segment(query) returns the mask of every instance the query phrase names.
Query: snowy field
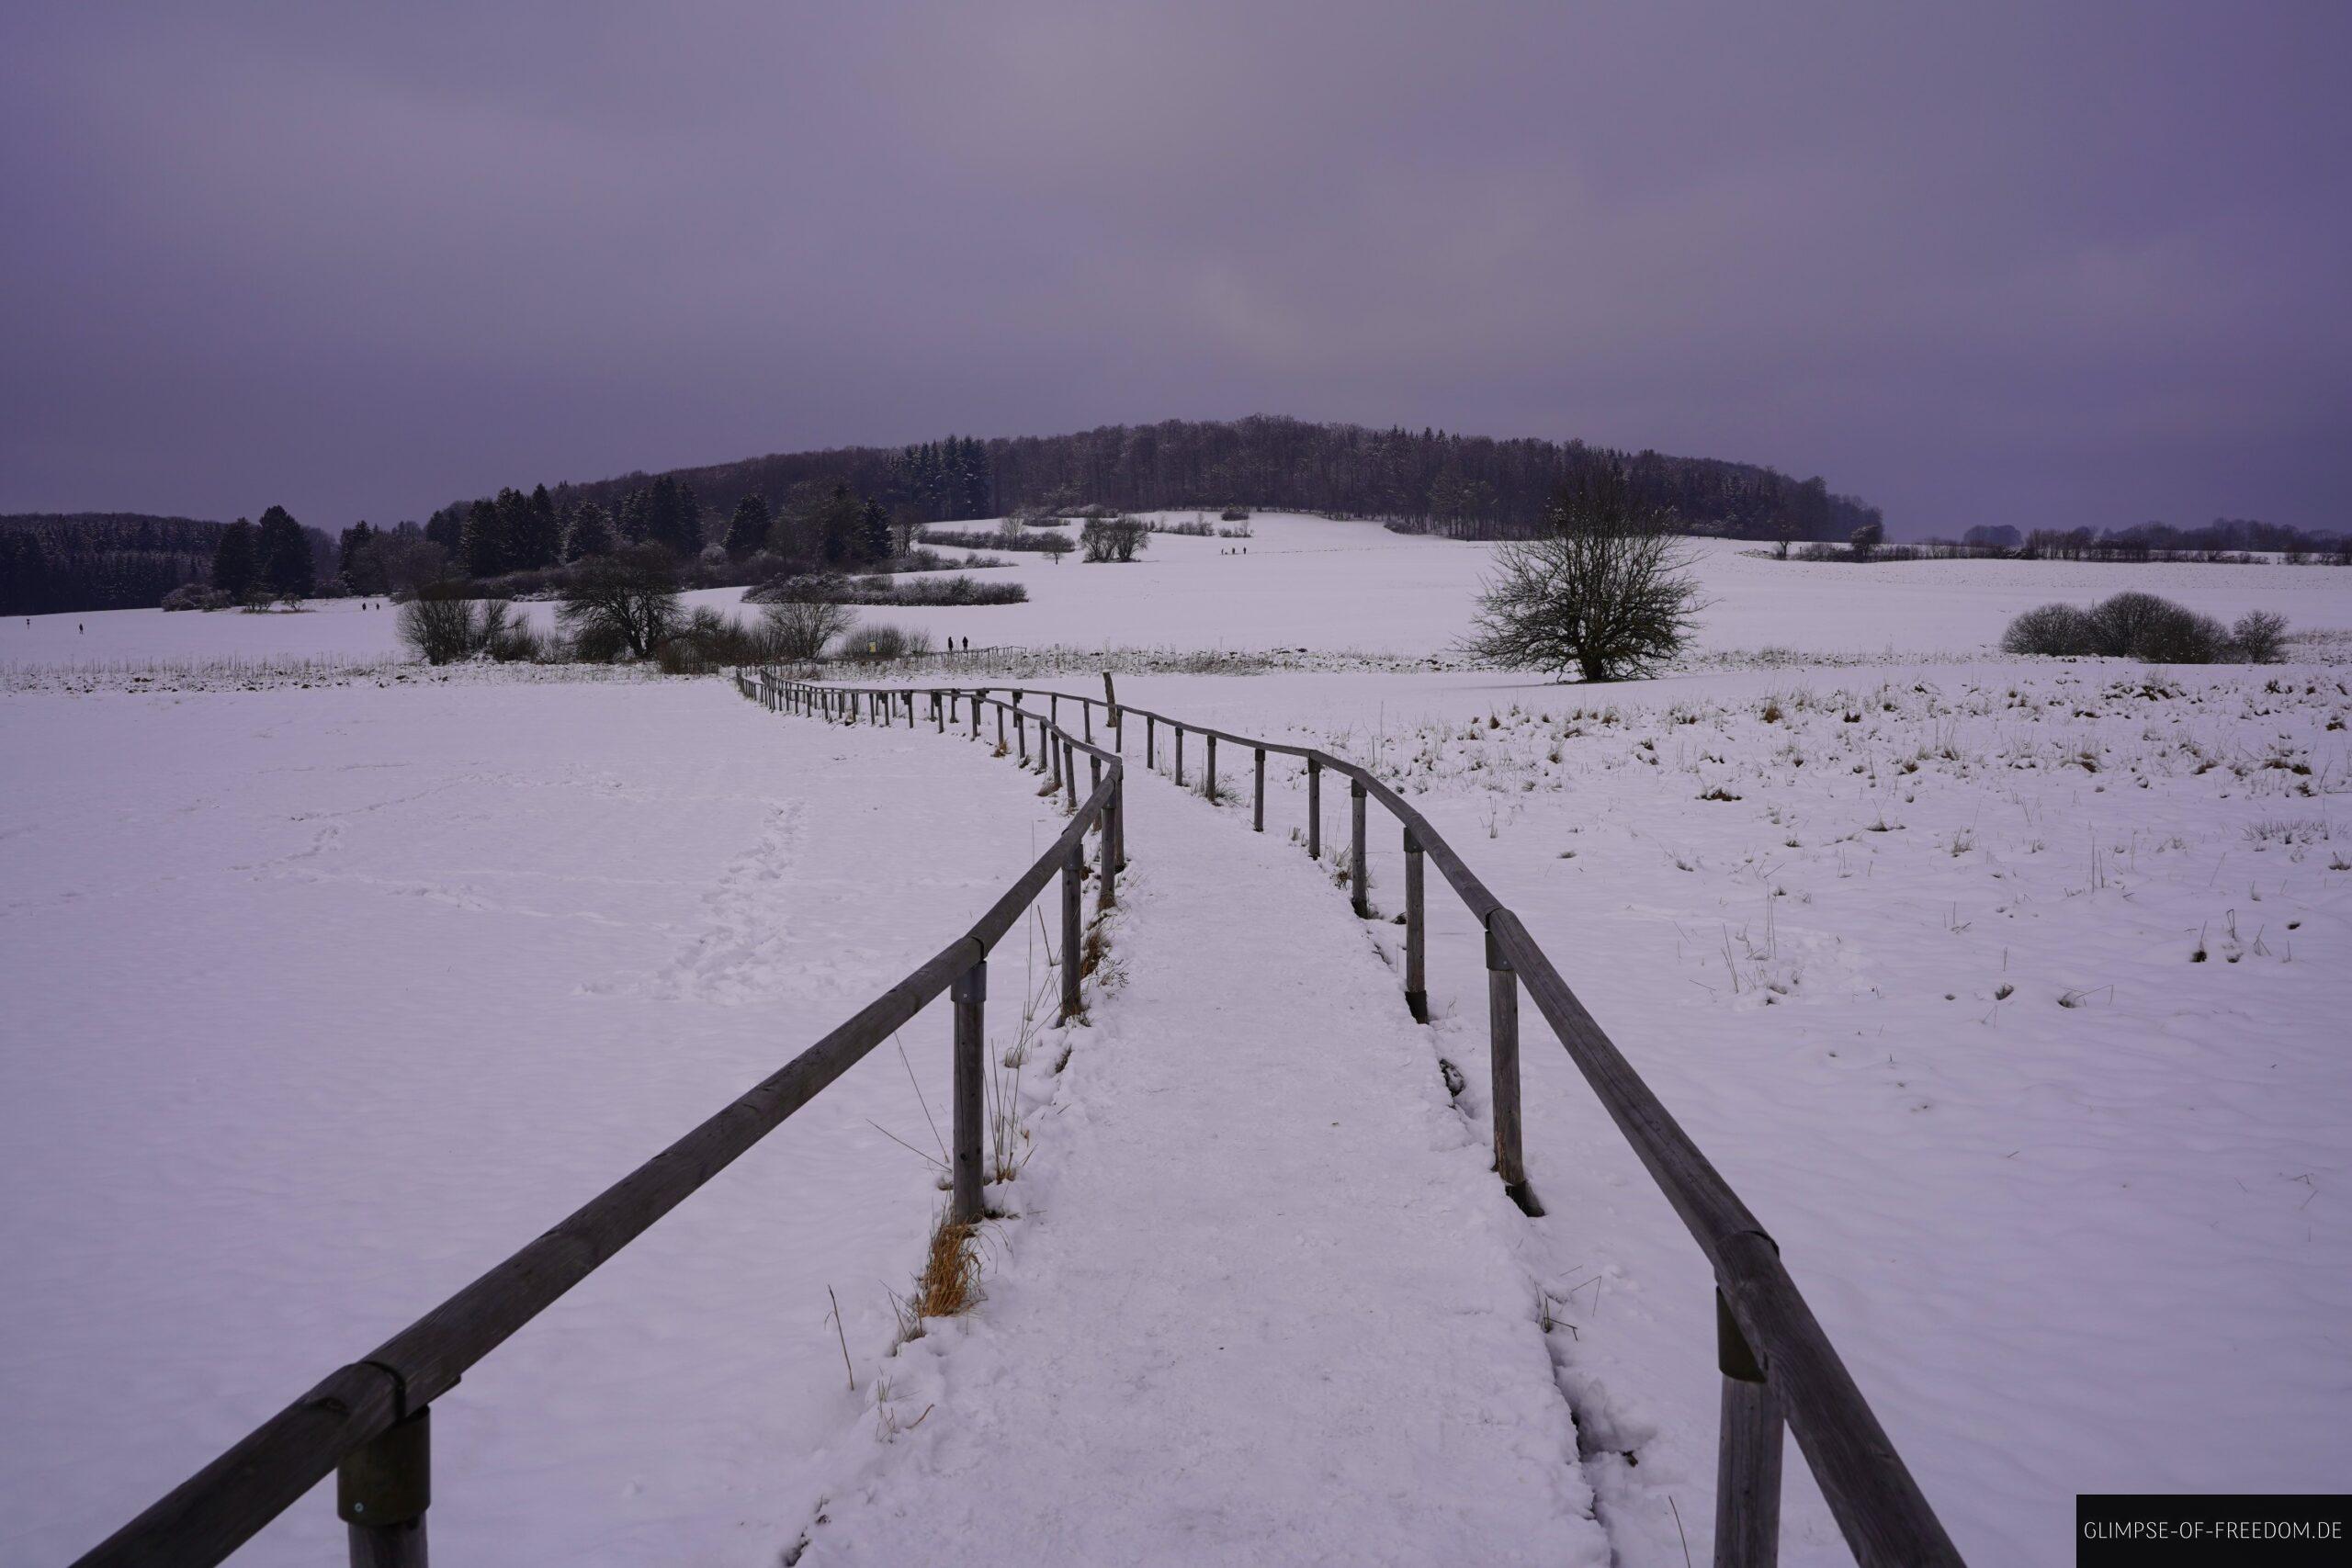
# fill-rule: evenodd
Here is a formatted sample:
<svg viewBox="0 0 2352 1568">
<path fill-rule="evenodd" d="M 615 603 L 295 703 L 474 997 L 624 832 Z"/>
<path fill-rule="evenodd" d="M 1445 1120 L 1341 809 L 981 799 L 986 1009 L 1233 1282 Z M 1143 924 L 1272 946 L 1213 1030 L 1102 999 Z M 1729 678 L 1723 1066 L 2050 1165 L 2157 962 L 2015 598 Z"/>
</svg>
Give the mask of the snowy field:
<svg viewBox="0 0 2352 1568">
<path fill-rule="evenodd" d="M 1464 630 L 1489 551 L 1484 545 L 1394 534 L 1374 524 L 1261 513 L 1247 542 L 1158 534 L 1136 564 L 1109 568 L 1018 554 L 979 574 L 988 581 L 1021 581 L 1031 595 L 1022 605 L 865 611 L 864 615 L 986 645 L 1159 648 L 1250 651 L 1297 648 L 1421 657 L 1445 654 Z M 2055 599 L 2086 604 L 2127 586 L 2161 593 L 2227 622 L 2252 608 L 2277 610 L 2298 630 L 2352 630 L 2352 570 L 2312 566 L 1961 561 L 1881 562 L 1863 567 L 1757 558 L 1753 543 L 1692 541 L 1709 607 L 1697 646 L 1716 652 L 1777 648 L 1831 656 L 1961 655 L 1994 652 L 2004 626 L 2019 610 Z M 216 660 L 367 662 L 401 657 L 393 609 L 379 602 L 319 601 L 301 614 L 113 612 L 0 622 L 0 687 L 13 668 Z M 742 612 L 738 589 L 697 592 L 689 602 Z M 519 606 L 540 626 L 552 625 L 551 604 Z"/>
<path fill-rule="evenodd" d="M 2334 663 L 2174 671 L 1989 657 L 2007 617 L 2029 604 L 2144 587 L 2222 618 L 2269 607 L 2304 631 L 2352 629 L 2352 571 L 2311 567 L 1962 562 L 1804 566 L 1702 546 L 1707 649 L 1798 650 L 1795 661 L 1592 690 L 1476 671 L 1122 677 L 1126 700 L 1247 732 L 1307 739 L 1382 768 L 1526 920 L 1600 1021 L 1762 1219 L 1965 1554 L 1981 1562 L 2064 1563 L 2077 1491 L 2352 1490 L 2351 1076 L 2341 1020 L 2352 1014 L 2352 677 Z M 0 974 L 11 999 L 0 1078 L 0 1242 L 20 1264 L 0 1292 L 0 1389 L 13 1410 L 0 1478 L 0 1561 L 51 1562 L 88 1545 L 327 1369 L 363 1351 L 767 1071 L 967 924 L 1057 819 L 1010 766 L 922 731 L 831 728 L 764 716 L 720 682 L 523 680 L 506 673 L 141 694 L 134 668 L 394 658 L 391 613 L 332 604 L 302 615 L 108 614 L 2 626 L 0 728 Z M 937 1196 L 926 1163 L 876 1128 L 930 1148 L 926 1115 L 895 1052 L 877 1055 L 468 1378 L 440 1422 L 434 1527 L 447 1550 L 513 1560 L 771 1563 L 850 1477 L 873 1503 L 831 1545 L 882 1542 L 894 1487 L 955 1485 L 954 1450 L 991 1383 L 987 1343 L 921 1340 L 912 1430 L 889 1438 L 873 1387 Z M 1704 1264 L 1528 1008 L 1526 1152 L 1545 1219 L 1474 1222 L 1519 1273 L 1616 1562 L 1679 1564 L 1679 1515 L 1701 1559 L 1712 1510 L 1715 1383 Z M 886 615 L 975 643 L 1441 653 L 1463 627 L 1485 551 L 1352 524 L 1261 516 L 1249 544 L 1160 536 L 1136 567 L 1021 565 L 1029 604 Z M 1178 900 L 1152 861 L 1279 851 L 1304 817 L 1295 777 L 1275 766 L 1268 835 L 1139 776 L 1129 805 L 1141 894 L 1120 954 L 1140 994 Z M 1040 1192 L 1106 1154 L 1099 1133 L 1178 1088 L 1106 1067 L 1031 1086 Z M 1432 876 L 1429 1056 L 1461 1065 L 1472 1122 L 1487 1111 L 1477 933 Z M 1847 1560 L 1792 1447 L 1784 1562 Z M 252 1562 L 314 1561 L 334 1550 L 331 1506 L 313 1496 L 255 1543 Z M 1007 1257 L 978 1327 L 1086 1276 Z M 904 1037 L 933 1115 L 944 1116 L 945 1023 L 929 1016 Z M 1344 932 L 1345 898 L 1295 854 L 1252 874 L 1296 877 Z M 1096 1011 L 1105 1051 L 1141 1026 L 1114 990 Z M 1374 903 L 1399 905 L 1393 832 L 1373 857 Z M 55 689 L 73 665 L 118 667 L 85 696 Z M 1307 1059 L 1345 1047 L 1295 1030 L 1280 1043 Z M 1237 1083 L 1237 1119 L 1286 1113 Z M 839 1290 L 855 1393 L 826 1313 Z"/>
</svg>

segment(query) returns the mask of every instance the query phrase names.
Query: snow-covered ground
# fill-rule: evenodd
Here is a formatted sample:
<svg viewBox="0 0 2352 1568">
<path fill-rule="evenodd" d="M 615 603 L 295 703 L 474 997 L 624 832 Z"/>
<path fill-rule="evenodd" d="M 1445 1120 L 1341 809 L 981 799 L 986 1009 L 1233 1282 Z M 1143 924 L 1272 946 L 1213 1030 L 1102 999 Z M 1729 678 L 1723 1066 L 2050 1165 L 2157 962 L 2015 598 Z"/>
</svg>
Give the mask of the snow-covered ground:
<svg viewBox="0 0 2352 1568">
<path fill-rule="evenodd" d="M 921 735 L 779 725 L 711 682 L 12 698 L 0 702 L 0 937 L 7 998 L 0 1068 L 0 1562 L 60 1562 L 95 1542 L 329 1370 L 360 1355 L 768 1073 L 965 929 L 1058 828 L 1017 773 Z M 453 1557 L 489 1562 L 769 1562 L 804 1525 L 824 1483 L 820 1450 L 870 1429 L 874 1370 L 940 1197 L 926 1164 L 885 1134 L 933 1148 L 927 1115 L 945 1117 L 946 1029 L 929 1014 L 885 1047 L 468 1376 L 436 1421 L 434 1528 Z M 238 1560 L 314 1564 L 341 1553 L 330 1497 L 311 1496 Z M 849 1392 L 827 1287 L 838 1293 L 859 1392 Z M 1019 991 L 1027 942 L 1002 959 L 1001 994 Z"/>
<path fill-rule="evenodd" d="M 1491 675 L 1126 679 L 1124 699 L 1254 733 L 1305 739 L 1381 766 L 1525 919 L 1600 1021 L 1759 1215 L 1971 1561 L 2064 1562 L 2076 1492 L 2352 1488 L 2352 1080 L 2341 1020 L 2352 1014 L 2351 683 L 2329 668 L 2149 672 L 2131 664 L 1987 664 L 1715 675 L 1596 692 Z M 1571 1327 L 1554 1338 L 1620 1562 L 1679 1563 L 1674 1515 L 1708 1517 L 1714 1399 L 1706 1269 L 1561 1051 L 1525 1050 L 1528 1166 L 1550 1215 L 1531 1224 L 1528 1262 Z M 1430 980 L 1438 1050 L 1463 1066 L 1484 1112 L 1484 976 L 1478 931 L 1431 877 Z M 1787 1562 L 1844 1561 L 1827 1517 L 1792 1461 Z M 1392 829 L 1374 835 L 1374 903 L 1398 908 L 1401 867 Z M 1273 763 L 1270 834 L 1304 824 L 1298 776 Z"/>
<path fill-rule="evenodd" d="M 2335 664 L 2165 671 L 1987 657 L 2017 608 L 2143 586 L 2222 617 L 2273 607 L 2303 630 L 2352 628 L 2352 572 L 2314 567 L 1962 562 L 1804 566 L 1703 545 L 1704 645 L 1871 661 L 1720 671 L 1596 691 L 1480 671 L 1121 677 L 1125 699 L 1247 732 L 1306 738 L 1381 766 L 1471 859 L 1764 1222 L 1964 1552 L 1978 1562 L 2064 1562 L 2076 1491 L 2352 1489 L 2352 1223 L 2343 1205 L 2352 1139 L 2348 678 Z M 1056 819 L 1010 766 L 923 731 L 832 728 L 765 716 L 720 682 L 377 675 L 319 690 L 271 677 L 255 691 L 0 695 L 0 1389 L 13 1410 L 0 1477 L 0 1559 L 48 1562 L 88 1544 L 327 1368 L 360 1352 L 769 1069 L 969 922 Z M 1151 969 L 1201 926 L 1153 859 L 1298 883 L 1231 906 L 1237 930 L 1311 951 L 1295 891 L 1345 933 L 1345 896 L 1288 849 L 1298 781 L 1276 765 L 1268 837 L 1140 776 L 1129 796 L 1139 892 L 1116 949 L 1132 988 L 1105 995 L 1068 1078 L 1031 1083 L 1038 1246 L 1010 1226 L 979 1316 L 892 1359 L 887 1299 L 913 1269 L 935 1197 L 927 1166 L 867 1123 L 927 1147 L 931 1131 L 896 1053 L 877 1055 L 489 1361 L 444 1404 L 434 1527 L 449 1549 L 521 1559 L 772 1562 L 827 1495 L 846 1499 L 826 1549 L 876 1540 L 894 1497 L 980 1505 L 990 1470 L 956 1455 L 1002 1412 L 993 1351 L 1066 1313 L 1130 1307 L 1047 1243 L 1054 1183 L 1114 1168 L 1117 1127 L 1201 1085 L 1163 1072 Z M 1550 1355 L 1616 1561 L 1639 1566 L 1706 1554 L 1716 1393 L 1704 1264 L 1528 1009 L 1526 1150 L 1547 1216 L 1476 1221 L 1528 1281 L 1524 1328 Z M 981 643 L 1436 653 L 1462 630 L 1485 551 L 1354 524 L 1261 516 L 1249 543 L 1160 536 L 1136 567 L 1022 564 L 1029 604 L 886 615 Z M 0 666 L 146 665 L 392 658 L 391 613 L 332 604 L 300 615 L 119 614 L 0 625 Z M 1461 1064 L 1468 1114 L 1484 1115 L 1483 972 L 1476 932 L 1432 876 L 1429 1058 Z M 1307 1074 L 1351 1060 L 1359 1043 L 1294 1027 L 1218 1044 Z M 1785 1562 L 1846 1560 L 1792 1449 Z M 310 1498 L 254 1549 L 263 1562 L 332 1551 L 331 1508 Z M 1297 1111 L 1217 1067 L 1244 1147 Z M 945 1025 L 927 1016 L 905 1043 L 938 1116 Z M 917 1400 L 894 1440 L 874 1403 L 882 1371 Z M 1374 902 L 1397 905 L 1396 845 L 1375 838 Z M 824 1314 L 840 1290 L 857 1393 Z M 1378 986 L 1333 961 L 1318 985 Z"/>
</svg>

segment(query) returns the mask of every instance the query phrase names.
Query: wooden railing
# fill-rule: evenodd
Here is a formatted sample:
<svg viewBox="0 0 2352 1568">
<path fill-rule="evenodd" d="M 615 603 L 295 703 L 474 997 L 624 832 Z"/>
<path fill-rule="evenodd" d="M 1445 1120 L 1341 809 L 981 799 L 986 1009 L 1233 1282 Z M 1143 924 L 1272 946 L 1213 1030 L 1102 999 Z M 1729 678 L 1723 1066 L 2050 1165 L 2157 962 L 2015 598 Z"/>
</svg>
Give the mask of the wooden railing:
<svg viewBox="0 0 2352 1568">
<path fill-rule="evenodd" d="M 1184 784 L 1187 738 L 1202 742 L 1202 791 L 1218 799 L 1217 745 L 1251 752 L 1251 828 L 1265 830 L 1267 755 L 1303 759 L 1306 773 L 1306 852 L 1322 858 L 1322 774 L 1348 780 L 1351 807 L 1349 883 L 1354 912 L 1368 919 L 1367 801 L 1377 801 L 1401 829 L 1406 906 L 1405 1002 L 1416 1020 L 1427 1022 L 1424 862 L 1430 861 L 1484 930 L 1487 975 L 1495 1168 L 1507 1190 L 1531 1214 L 1542 1212 L 1525 1180 L 1520 1091 L 1518 997 L 1523 987 L 1713 1269 L 1721 1392 L 1714 1562 L 1722 1568 L 1773 1564 L 1777 1556 L 1783 1427 L 1792 1430 L 1855 1559 L 1865 1566 L 1961 1563 L 1960 1556 L 1781 1259 L 1777 1245 L 1587 1011 L 1534 938 L 1419 812 L 1363 767 L 1329 752 L 1240 735 L 1090 694 L 1019 687 L 846 687 L 763 674 L 746 688 L 774 708 L 842 719 L 916 723 L 920 705 L 943 732 L 967 705 L 971 735 L 980 738 L 982 706 L 994 710 L 1000 747 L 1009 720 L 1025 761 L 1031 724 L 1042 737 L 1062 736 L 1062 705 L 1078 705 L 1086 740 L 1093 739 L 1096 709 L 1102 710 L 1113 755 L 1125 755 L 1128 720 L 1142 719 L 1145 766 L 1155 771 L 1164 729 L 1175 784 Z M 1038 765 L 1069 768 L 1064 747 L 1041 739 Z"/>
<path fill-rule="evenodd" d="M 982 1035 L 988 955 L 1057 875 L 1060 881 L 1063 1012 L 1078 1010 L 1084 836 L 1096 832 L 1099 907 L 1112 908 L 1124 863 L 1124 766 L 1116 753 L 1040 723 L 1037 748 L 1052 753 L 1055 777 L 1067 781 L 1070 824 L 968 931 L 770 1077 L 369 1354 L 337 1370 L 79 1560 L 82 1568 L 167 1564 L 206 1568 L 222 1560 L 333 1472 L 354 1568 L 424 1568 L 430 1490 L 430 1406 L 483 1358 L 794 1113 L 944 991 L 954 1005 L 952 1217 L 973 1222 L 982 1215 Z M 737 675 L 738 690 L 764 701 L 775 683 Z M 1076 784 L 1078 757 L 1088 759 L 1091 788 L 1081 800 Z"/>
</svg>

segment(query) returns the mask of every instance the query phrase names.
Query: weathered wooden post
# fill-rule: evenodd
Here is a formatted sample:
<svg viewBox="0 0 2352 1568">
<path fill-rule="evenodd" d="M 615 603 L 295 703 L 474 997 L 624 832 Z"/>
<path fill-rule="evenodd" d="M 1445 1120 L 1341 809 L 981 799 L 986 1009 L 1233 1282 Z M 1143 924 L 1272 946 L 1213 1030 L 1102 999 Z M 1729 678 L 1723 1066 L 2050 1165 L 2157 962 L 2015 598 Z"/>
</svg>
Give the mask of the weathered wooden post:
<svg viewBox="0 0 2352 1568">
<path fill-rule="evenodd" d="M 1264 748 L 1261 747 L 1254 750 L 1253 827 L 1253 830 L 1262 834 L 1264 829 L 1265 776 L 1266 756 Z"/>
<path fill-rule="evenodd" d="M 1521 1086 L 1519 1062 L 1518 986 L 1516 975 L 1495 933 L 1490 916 L 1486 935 L 1486 952 L 1489 983 L 1490 1050 L 1490 1087 L 1496 1172 L 1515 1200 L 1527 1206 L 1521 1138 Z"/>
<path fill-rule="evenodd" d="M 1114 864 L 1115 871 L 1124 872 L 1127 865 L 1125 829 L 1127 820 L 1125 810 L 1125 773 L 1122 766 L 1114 786 L 1113 804 L 1114 814 L 1115 834 L 1115 854 Z"/>
<path fill-rule="evenodd" d="M 426 1511 L 430 1502 L 430 1406 L 417 1410 L 342 1460 L 337 1472 L 337 1513 L 346 1523 L 350 1568 L 427 1568 Z"/>
<path fill-rule="evenodd" d="M 1308 847 L 1311 859 L 1319 862 L 1321 831 L 1320 786 L 1321 763 L 1319 758 L 1310 757 L 1307 762 L 1308 812 Z"/>
<path fill-rule="evenodd" d="M 1417 1022 L 1428 1023 L 1429 1014 L 1426 992 L 1425 949 L 1424 852 L 1411 829 L 1403 829 L 1402 841 L 1405 863 L 1405 891 L 1407 921 L 1405 998 L 1410 1013 Z"/>
<path fill-rule="evenodd" d="M 1368 874 L 1366 836 L 1366 790 L 1362 779 L 1351 779 L 1351 858 L 1350 871 L 1352 906 L 1359 918 L 1369 918 L 1371 913 L 1368 898 Z"/>
<path fill-rule="evenodd" d="M 1082 942 L 1082 886 L 1084 858 L 1082 841 L 1073 841 L 1061 874 L 1061 926 L 1062 955 L 1060 1022 L 1068 1022 L 1080 1009 L 1080 955 Z"/>
<path fill-rule="evenodd" d="M 1113 908 L 1116 904 L 1115 883 L 1124 855 L 1118 841 L 1120 830 L 1123 789 L 1115 778 L 1111 797 L 1106 803 L 1098 835 L 1098 916 Z"/>
<path fill-rule="evenodd" d="M 1155 717 L 1148 713 L 1147 717 L 1147 754 L 1146 759 L 1147 768 L 1155 767 Z"/>
<path fill-rule="evenodd" d="M 1204 797 L 1213 803 L 1216 800 L 1216 735 L 1213 732 L 1206 735 L 1206 757 L 1204 770 Z"/>
<path fill-rule="evenodd" d="M 1174 784 L 1181 788 L 1184 783 L 1183 761 L 1183 745 L 1184 730 L 1181 725 L 1172 726 L 1174 747 Z"/>
<path fill-rule="evenodd" d="M 986 689 L 979 689 L 969 694 L 970 715 L 970 739 L 980 739 L 981 710 L 982 702 L 986 695 Z"/>
<path fill-rule="evenodd" d="M 1779 1399 L 1718 1288 L 1716 1292 L 1719 1363 L 1723 1376 L 1714 1551 L 1715 1568 L 1772 1568 L 1777 1560 L 1782 1450 L 1783 1416 Z"/>
<path fill-rule="evenodd" d="M 1091 720 L 1092 705 L 1091 701 L 1082 701 L 1083 728 L 1083 739 L 1090 744 L 1093 743 L 1094 736 Z"/>
<path fill-rule="evenodd" d="M 947 705 L 939 692 L 933 692 L 931 696 L 937 733 L 944 735 L 947 721 Z"/>
<path fill-rule="evenodd" d="M 952 1219 L 958 1224 L 977 1224 L 983 1216 L 982 1126 L 984 1119 L 984 1077 L 982 1058 L 987 984 L 987 961 L 984 955 L 950 986 L 954 1017 Z"/>
<path fill-rule="evenodd" d="M 1029 761 L 1025 725 L 1025 716 L 1016 708 L 1013 715 L 1013 719 L 1019 748 L 1019 761 L 1022 766 L 1025 768 Z"/>
<path fill-rule="evenodd" d="M 1001 704 L 997 708 L 998 732 L 998 748 L 1000 751 L 1005 750 L 1006 707 Z"/>
<path fill-rule="evenodd" d="M 1075 742 L 1065 738 L 1061 753 L 1063 780 L 1067 792 L 1068 805 L 1072 812 L 1076 811 L 1079 802 L 1076 781 L 1075 763 Z"/>
</svg>

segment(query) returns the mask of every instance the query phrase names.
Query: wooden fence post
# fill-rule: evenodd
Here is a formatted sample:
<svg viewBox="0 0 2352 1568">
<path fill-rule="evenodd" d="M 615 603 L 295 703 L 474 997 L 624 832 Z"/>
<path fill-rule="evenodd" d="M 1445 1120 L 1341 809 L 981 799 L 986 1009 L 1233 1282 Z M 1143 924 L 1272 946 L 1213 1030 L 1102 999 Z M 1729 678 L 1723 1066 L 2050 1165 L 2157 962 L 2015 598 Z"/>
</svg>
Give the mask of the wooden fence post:
<svg viewBox="0 0 2352 1568">
<path fill-rule="evenodd" d="M 1264 829 L 1265 776 L 1266 754 L 1263 747 L 1254 749 L 1253 822 L 1253 831 L 1262 833 Z"/>
<path fill-rule="evenodd" d="M 1319 759 L 1309 757 L 1307 763 L 1308 787 L 1308 848 L 1311 860 L 1319 861 L 1321 832 L 1320 787 L 1321 764 Z"/>
<path fill-rule="evenodd" d="M 1075 743 L 1065 737 L 1060 754 L 1062 778 L 1066 789 L 1069 807 L 1074 814 L 1079 805 L 1075 769 Z"/>
<path fill-rule="evenodd" d="M 1097 907 L 1098 918 L 1114 908 L 1116 903 L 1115 884 L 1123 855 L 1118 843 L 1120 828 L 1123 789 L 1115 778 L 1114 788 L 1099 824 L 1097 838 L 1097 859 L 1100 882 Z"/>
<path fill-rule="evenodd" d="M 1204 772 L 1204 797 L 1213 803 L 1217 799 L 1216 789 L 1216 737 L 1213 732 L 1206 736 L 1206 757 Z"/>
<path fill-rule="evenodd" d="M 430 1406 L 417 1410 L 342 1460 L 337 1472 L 337 1513 L 347 1523 L 348 1560 L 353 1568 L 427 1568 L 426 1511 L 430 1502 Z"/>
<path fill-rule="evenodd" d="M 1755 1354 L 1744 1337 L 1719 1288 L 1716 1292 L 1719 1364 L 1723 1374 L 1714 1549 L 1715 1568 L 1772 1568 L 1777 1562 L 1783 1424 L 1781 1404 Z"/>
<path fill-rule="evenodd" d="M 954 1141 L 952 1219 L 958 1224 L 977 1224 L 983 1216 L 982 1128 L 985 1115 L 983 1063 L 984 1013 L 987 987 L 987 961 L 984 955 L 951 984 L 954 1024 L 953 1136 Z"/>
<path fill-rule="evenodd" d="M 1013 720 L 1019 747 L 1019 760 L 1022 766 L 1026 768 L 1029 759 L 1024 716 L 1016 707 L 1013 716 Z"/>
<path fill-rule="evenodd" d="M 946 704 L 940 693 L 933 692 L 931 698 L 938 734 L 944 734 L 947 720 Z"/>
<path fill-rule="evenodd" d="M 1490 1022 L 1490 1092 L 1496 1170 L 1509 1192 L 1526 1208 L 1529 1204 L 1522 1155 L 1517 976 L 1492 929 L 1490 919 L 1486 938 Z"/>
<path fill-rule="evenodd" d="M 1351 862 L 1350 869 L 1352 906 L 1359 918 L 1370 918 L 1371 910 L 1368 899 L 1368 873 L 1366 836 L 1366 789 L 1362 780 L 1351 779 Z"/>
<path fill-rule="evenodd" d="M 1155 717 L 1147 714 L 1147 750 L 1146 761 L 1148 770 L 1155 766 Z"/>
<path fill-rule="evenodd" d="M 1073 842 L 1061 874 L 1061 923 L 1062 956 L 1060 1021 L 1067 1022 L 1080 1011 L 1080 962 L 1082 942 L 1082 881 L 1084 859 L 1082 842 Z"/>
<path fill-rule="evenodd" d="M 1174 755 L 1174 784 L 1181 788 L 1184 784 L 1183 762 L 1183 743 L 1184 732 L 1182 726 L 1173 726 Z"/>
<path fill-rule="evenodd" d="M 1426 992 L 1425 945 L 1424 853 L 1409 826 L 1403 829 L 1402 840 L 1405 862 L 1405 889 L 1407 922 L 1405 1000 L 1415 1021 L 1427 1024 L 1429 1016 Z"/>
</svg>

